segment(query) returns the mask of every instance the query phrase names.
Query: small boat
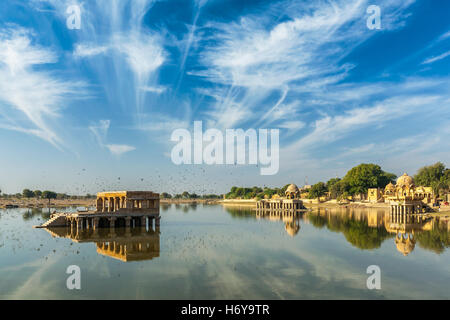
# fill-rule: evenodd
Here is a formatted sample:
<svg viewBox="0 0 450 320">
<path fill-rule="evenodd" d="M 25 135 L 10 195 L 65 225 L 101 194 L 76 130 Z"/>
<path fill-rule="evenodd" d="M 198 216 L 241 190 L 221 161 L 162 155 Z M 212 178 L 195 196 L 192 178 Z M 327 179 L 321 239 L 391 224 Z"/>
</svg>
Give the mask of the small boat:
<svg viewBox="0 0 450 320">
<path fill-rule="evenodd" d="M 10 209 L 19 208 L 19 206 L 17 205 L 8 204 L 6 205 L 5 206 L 6 209 Z"/>
</svg>

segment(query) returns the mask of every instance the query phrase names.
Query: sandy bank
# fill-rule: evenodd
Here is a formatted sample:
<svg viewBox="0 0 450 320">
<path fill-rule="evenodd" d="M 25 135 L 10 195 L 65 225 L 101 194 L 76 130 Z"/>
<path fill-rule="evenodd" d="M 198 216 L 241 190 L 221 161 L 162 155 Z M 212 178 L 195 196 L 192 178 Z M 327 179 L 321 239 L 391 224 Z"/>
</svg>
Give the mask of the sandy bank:
<svg viewBox="0 0 450 320">
<path fill-rule="evenodd" d="M 49 207 L 49 203 L 47 199 L 35 199 L 33 198 L 29 199 L 10 198 L 6 199 L 0 199 L 0 208 L 4 208 L 8 205 L 18 206 L 20 208 L 44 208 Z M 95 206 L 95 199 L 71 199 L 57 200 L 59 199 L 54 200 L 52 199 L 50 203 L 50 207 L 58 208 L 67 207 L 84 207 Z"/>
</svg>

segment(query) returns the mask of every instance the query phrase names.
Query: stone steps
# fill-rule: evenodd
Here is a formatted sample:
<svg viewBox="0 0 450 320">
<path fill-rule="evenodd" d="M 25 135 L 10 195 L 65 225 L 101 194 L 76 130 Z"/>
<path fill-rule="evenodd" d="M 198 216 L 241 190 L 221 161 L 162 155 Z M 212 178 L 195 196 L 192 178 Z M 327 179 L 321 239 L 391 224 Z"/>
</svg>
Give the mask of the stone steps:
<svg viewBox="0 0 450 320">
<path fill-rule="evenodd" d="M 37 228 L 41 228 L 56 227 L 63 227 L 67 225 L 66 217 L 64 216 L 55 216 L 53 217 L 44 223 L 40 226 L 35 227 Z"/>
</svg>

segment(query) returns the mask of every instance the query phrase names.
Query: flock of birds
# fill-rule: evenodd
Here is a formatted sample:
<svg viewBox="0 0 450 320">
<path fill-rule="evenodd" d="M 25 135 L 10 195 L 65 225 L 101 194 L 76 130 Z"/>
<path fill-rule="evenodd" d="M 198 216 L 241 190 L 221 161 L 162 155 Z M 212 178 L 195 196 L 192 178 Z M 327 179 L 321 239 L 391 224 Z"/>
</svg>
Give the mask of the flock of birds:
<svg viewBox="0 0 450 320">
<path fill-rule="evenodd" d="M 180 194 L 185 191 L 201 195 L 206 194 L 218 194 L 229 191 L 224 189 L 225 185 L 232 186 L 240 186 L 242 183 L 242 175 L 239 169 L 234 166 L 222 166 L 220 172 L 215 172 L 213 167 L 207 166 L 188 165 L 179 167 L 169 173 L 163 172 L 157 169 L 149 168 L 149 175 L 141 176 L 125 176 L 126 172 L 116 176 L 106 173 L 100 176 L 96 173 L 91 173 L 88 169 L 84 168 L 78 170 L 72 174 L 74 178 L 72 183 L 68 183 L 63 186 L 50 185 L 46 185 L 44 189 L 55 190 L 59 193 L 64 193 L 76 195 L 96 194 L 97 192 L 119 190 L 147 190 L 161 193 L 166 192 L 170 194 Z M 48 181 L 48 176 L 54 173 L 42 172 L 42 181 Z M 35 185 L 33 189 L 38 189 L 43 188 Z M 222 177 L 226 176 L 226 184 Z"/>
</svg>

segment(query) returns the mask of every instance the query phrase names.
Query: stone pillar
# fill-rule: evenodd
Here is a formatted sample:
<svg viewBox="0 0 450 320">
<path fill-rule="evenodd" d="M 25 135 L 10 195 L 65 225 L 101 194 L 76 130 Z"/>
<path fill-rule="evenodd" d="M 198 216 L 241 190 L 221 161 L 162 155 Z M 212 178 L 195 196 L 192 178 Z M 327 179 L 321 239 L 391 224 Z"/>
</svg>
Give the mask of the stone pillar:
<svg viewBox="0 0 450 320">
<path fill-rule="evenodd" d="M 110 220 L 110 228 L 113 228 L 111 229 L 115 228 L 116 217 L 115 219 L 115 217 L 111 217 Z"/>
<path fill-rule="evenodd" d="M 98 229 L 99 225 L 99 218 L 93 218 L 93 227 L 94 231 Z"/>
<path fill-rule="evenodd" d="M 155 220 L 155 227 L 159 227 L 160 225 L 160 216 L 158 216 Z"/>
<path fill-rule="evenodd" d="M 126 228 L 130 228 L 131 226 L 131 217 L 126 217 L 125 219 L 126 225 L 125 223 Z"/>
<path fill-rule="evenodd" d="M 128 200 L 127 198 L 126 203 L 126 208 L 131 210 L 132 208 L 133 210 L 134 201 L 132 200 Z"/>
<path fill-rule="evenodd" d="M 96 210 L 97 212 L 101 212 L 102 210 L 103 205 L 103 201 L 102 198 L 97 198 L 96 205 Z"/>
</svg>

